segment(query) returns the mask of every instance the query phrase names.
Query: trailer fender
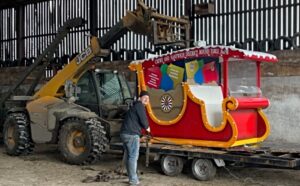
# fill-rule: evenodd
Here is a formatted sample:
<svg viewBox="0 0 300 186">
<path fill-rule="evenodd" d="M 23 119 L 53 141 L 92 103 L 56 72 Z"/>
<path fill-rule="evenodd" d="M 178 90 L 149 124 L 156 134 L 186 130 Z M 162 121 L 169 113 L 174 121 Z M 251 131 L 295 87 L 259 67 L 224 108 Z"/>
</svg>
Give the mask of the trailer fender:
<svg viewBox="0 0 300 186">
<path fill-rule="evenodd" d="M 225 167 L 225 161 L 221 159 L 213 159 L 217 167 Z"/>
</svg>

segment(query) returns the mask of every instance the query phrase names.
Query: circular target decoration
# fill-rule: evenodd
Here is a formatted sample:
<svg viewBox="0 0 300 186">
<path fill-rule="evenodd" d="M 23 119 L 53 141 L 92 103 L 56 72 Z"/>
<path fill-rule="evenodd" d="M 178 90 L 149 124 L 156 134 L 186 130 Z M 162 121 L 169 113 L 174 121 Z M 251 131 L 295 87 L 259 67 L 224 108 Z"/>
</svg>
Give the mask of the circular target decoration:
<svg viewBox="0 0 300 186">
<path fill-rule="evenodd" d="M 161 100 L 161 110 L 164 112 L 170 112 L 173 106 L 173 98 L 168 94 L 166 94 L 162 96 L 160 100 Z"/>
</svg>

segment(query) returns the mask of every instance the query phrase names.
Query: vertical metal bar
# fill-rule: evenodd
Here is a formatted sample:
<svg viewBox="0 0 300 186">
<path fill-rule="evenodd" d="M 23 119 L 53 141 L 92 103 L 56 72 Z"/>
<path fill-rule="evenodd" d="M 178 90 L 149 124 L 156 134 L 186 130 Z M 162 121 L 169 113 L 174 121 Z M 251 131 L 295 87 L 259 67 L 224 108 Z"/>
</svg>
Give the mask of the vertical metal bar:
<svg viewBox="0 0 300 186">
<path fill-rule="evenodd" d="M 243 42 L 243 28 L 242 30 L 243 25 L 243 21 L 242 17 L 243 19 L 242 15 L 244 14 L 241 13 L 238 15 L 239 19 L 239 30 L 240 42 Z M 243 9 L 243 1 L 241 1 L 237 0 L 239 1 L 239 11 L 240 13 Z"/>
<path fill-rule="evenodd" d="M 288 32 L 287 36 L 291 37 L 292 35 L 291 31 L 292 29 L 292 21 L 291 23 L 292 17 L 292 8 L 290 7 L 292 7 L 291 3 L 292 5 L 292 0 L 289 0 L 288 3 L 288 23 L 287 21 L 288 25 L 288 27 L 287 34 Z"/>
<path fill-rule="evenodd" d="M 38 33 L 38 27 L 39 27 L 37 19 L 38 15 L 37 17 L 37 3 L 35 3 L 34 6 L 34 23 L 32 24 L 36 25 L 34 27 L 34 31 L 33 36 L 34 34 L 35 45 L 33 46 L 38 46 L 38 48 L 34 47 L 31 48 L 36 48 L 35 52 L 34 57 L 37 57 L 38 55 L 38 51 L 39 51 L 41 46 L 40 46 L 38 42 L 40 40 L 38 39 L 40 38 L 36 37 L 36 33 Z"/>
<path fill-rule="evenodd" d="M 71 56 L 72 55 L 71 51 L 71 47 L 70 42 L 71 33 L 70 32 L 67 36 L 65 44 L 65 48 L 64 51 L 67 55 Z M 67 17 L 69 17 L 68 1 L 70 0 L 65 0 L 63 1 L 64 3 L 63 10 L 64 14 L 63 19 L 63 25 L 64 23 L 65 22 Z"/>
<path fill-rule="evenodd" d="M 73 38 L 72 42 L 74 46 L 74 54 L 78 53 L 79 52 L 78 47 L 78 29 L 74 28 L 76 29 L 71 29 L 74 31 L 73 34 Z M 71 6 L 73 10 L 73 18 L 77 17 L 78 11 L 78 1 L 80 0 L 73 0 L 73 5 L 71 5 Z M 88 19 L 87 21 L 89 21 Z"/>
<path fill-rule="evenodd" d="M 37 8 L 36 13 L 39 14 L 36 18 L 38 19 L 36 21 L 37 29 L 38 30 L 35 34 L 35 35 L 46 34 L 48 30 L 47 31 L 48 26 L 46 17 L 48 13 L 47 11 L 46 4 L 43 2 L 37 4 Z M 48 42 L 46 41 L 48 40 L 47 36 L 36 36 L 35 38 L 37 39 L 37 43 L 39 46 L 38 55 L 43 51 Z M 43 29 L 44 28 L 46 29 Z"/>
<path fill-rule="evenodd" d="M 7 39 L 11 38 L 11 32 L 12 34 L 11 29 L 11 24 L 10 15 L 10 11 L 8 8 L 7 13 L 7 23 L 8 27 L 7 25 L 8 30 Z M 7 41 L 8 47 L 9 60 L 12 61 L 12 59 L 11 56 L 12 58 L 11 50 L 12 52 L 11 47 L 11 41 Z"/>
<path fill-rule="evenodd" d="M 225 14 L 225 3 L 228 3 L 225 1 L 223 1 L 222 12 L 223 16 L 222 14 L 222 44 L 225 45 L 225 36 L 226 38 L 225 33 L 226 28 L 224 27 L 226 27 L 225 20 L 226 20 L 225 17 L 224 12 Z"/>
<path fill-rule="evenodd" d="M 76 36 L 77 44 L 77 52 L 79 53 L 81 50 L 81 44 L 84 37 L 82 34 L 82 28 L 75 28 L 77 29 L 73 29 L 77 31 L 77 38 Z M 82 0 L 78 0 L 77 5 L 78 3 L 77 7 L 78 5 L 78 10 L 76 16 L 77 17 L 81 17 L 85 19 L 85 20 L 89 20 L 90 22 L 91 18 L 90 16 L 89 19 L 86 19 L 84 14 L 84 10 L 82 4 Z M 94 32 L 96 33 L 96 37 L 97 35 L 97 33 L 96 28 Z M 95 7 L 92 8 L 96 9 L 96 5 Z"/>
<path fill-rule="evenodd" d="M 249 34 L 248 36 L 249 38 L 253 38 L 253 26 L 252 26 L 254 22 L 253 21 L 253 13 L 252 0 L 248 0 L 248 7 L 247 11 L 249 11 L 248 15 L 249 19 L 248 17 L 248 23 L 245 23 L 250 25 L 252 25 L 248 27 Z M 254 49 L 253 47 L 252 49 L 252 44 L 251 43 L 250 47 L 253 51 Z"/>
<path fill-rule="evenodd" d="M 224 97 L 225 99 L 228 95 L 228 87 L 229 89 L 228 85 L 229 87 L 228 80 L 228 58 L 229 57 L 225 56 L 223 58 L 223 87 Z"/>
<path fill-rule="evenodd" d="M 253 27 L 253 38 L 259 40 L 257 37 L 257 22 L 256 24 L 257 16 L 257 11 L 258 13 L 257 6 L 257 0 L 254 0 L 253 5 L 253 11 L 254 9 L 253 16 L 253 25 L 252 23 Z"/>
<path fill-rule="evenodd" d="M 190 36 L 193 37 L 195 41 L 199 40 L 199 36 L 198 38 L 200 30 L 200 26 L 199 22 L 200 22 L 199 18 L 196 16 L 195 15 L 193 6 L 191 5 L 192 10 L 191 12 L 191 16 L 193 20 L 192 25 L 193 23 L 194 29 L 194 35 Z M 196 4 L 196 0 L 193 0 L 193 4 Z"/>
<path fill-rule="evenodd" d="M 256 1 L 258 0 L 255 0 L 256 8 L 255 18 L 257 15 L 257 19 L 256 18 L 255 21 L 255 31 L 254 29 L 255 34 L 254 37 L 258 40 L 262 39 L 261 38 L 261 23 L 262 25 L 261 20 L 261 3 L 259 0 L 256 5 Z M 257 20 L 257 24 L 256 21 L 256 19 Z"/>
<path fill-rule="evenodd" d="M 238 0 L 234 0 L 235 7 L 234 11 L 235 21 L 235 36 L 234 41 L 238 42 L 239 40 L 239 24 L 240 14 L 236 12 L 239 12 L 239 5 L 240 1 Z"/>
<path fill-rule="evenodd" d="M 209 45 L 213 44 L 212 43 L 212 37 L 211 39 L 212 35 L 212 27 L 211 20 L 211 16 L 208 16 L 206 19 L 206 32 L 208 32 L 208 38 L 206 38 L 208 42 Z"/>
<path fill-rule="evenodd" d="M 207 25 L 208 19 L 207 17 L 203 17 L 204 24 L 203 25 L 203 29 L 204 35 L 202 40 L 206 41 L 208 44 L 208 36 L 207 27 L 208 23 Z M 202 0 L 201 4 L 202 3 L 204 3 L 204 0 Z"/>
<path fill-rule="evenodd" d="M 288 1 L 283 1 L 282 7 L 283 6 L 282 10 L 282 14 L 281 16 L 283 20 L 282 22 L 282 26 L 283 32 L 282 31 L 283 36 L 287 36 L 287 32 L 286 32 L 288 25 L 285 24 L 289 23 L 287 21 L 288 16 L 287 18 L 286 15 L 287 10 L 286 12 L 287 6 L 286 8 L 287 2 Z"/>
<path fill-rule="evenodd" d="M 263 30 L 263 35 L 262 39 L 264 39 L 268 36 L 266 36 L 267 32 L 267 28 L 266 17 L 267 12 L 266 8 L 267 6 L 266 5 L 266 1 L 263 1 L 263 28 L 262 26 Z"/>
<path fill-rule="evenodd" d="M 222 27 L 221 18 L 221 14 L 220 16 L 221 12 L 222 8 L 221 10 L 222 4 L 220 3 L 224 1 L 221 0 L 218 0 L 218 7 L 217 11 L 218 21 L 217 20 L 218 24 L 218 32 L 217 30 L 218 34 L 218 40 L 217 44 L 220 45 L 222 43 L 221 38 L 221 34 L 223 29 Z"/>
<path fill-rule="evenodd" d="M 124 48 L 124 41 L 123 43 L 124 39 L 123 38 L 124 36 L 120 38 L 119 46 L 119 50 L 120 50 Z M 111 14 L 108 18 L 109 22 L 111 22 L 111 20 L 109 19 L 111 16 Z M 111 1 L 109 1 L 109 8 L 111 5 Z M 109 24 L 111 28 L 112 25 L 113 24 Z M 112 13 L 111 10 L 110 13 Z M 122 15 L 122 13 L 119 14 Z"/>
<path fill-rule="evenodd" d="M 29 5 L 29 16 L 30 14 L 29 21 L 30 25 L 29 26 L 29 33 L 28 37 L 29 36 L 28 40 L 29 56 L 30 57 L 32 57 L 34 52 L 32 48 L 33 45 L 34 47 L 33 38 L 31 37 L 33 30 L 32 26 L 33 24 L 33 12 L 32 14 L 33 10 L 32 12 L 33 8 L 33 5 Z"/>
<path fill-rule="evenodd" d="M 191 25 L 190 32 L 190 38 L 192 41 L 195 37 L 193 36 L 195 35 L 194 28 L 196 18 L 191 17 L 195 14 L 193 14 L 192 5 L 192 0 L 184 0 L 184 6 L 185 4 L 184 9 L 185 7 L 184 11 L 184 15 L 188 17 L 189 20 Z M 174 11 L 174 8 L 175 6 L 172 7 Z"/>
<path fill-rule="evenodd" d="M 71 47 L 70 40 L 72 36 L 71 37 L 71 33 L 70 32 L 67 36 L 66 45 L 65 43 L 66 51 L 65 49 L 66 54 L 70 56 L 71 58 L 72 53 L 72 49 Z M 65 0 L 64 12 L 65 12 L 63 24 L 66 21 L 67 17 L 71 16 L 70 15 L 69 4 L 69 0 Z"/>
<path fill-rule="evenodd" d="M 84 32 L 86 31 L 81 31 L 82 34 L 81 35 L 80 51 L 81 51 L 85 48 L 86 48 L 85 42 L 86 38 L 85 34 Z M 97 29 L 98 27 L 99 17 L 97 15 L 97 9 L 98 5 L 97 5 L 94 7 L 95 15 L 97 18 L 97 20 L 94 27 L 95 29 L 95 33 L 98 38 L 99 36 Z M 86 8 L 88 6 L 85 6 L 86 2 L 88 5 L 88 2 L 84 1 L 81 0 L 81 7 L 83 10 L 84 11 L 82 13 L 85 20 L 89 17 L 85 14 L 87 13 Z M 85 24 L 83 29 L 85 30 L 86 29 L 88 25 L 86 24 Z M 92 17 L 88 18 L 91 19 L 91 18 Z M 91 26 L 92 25 L 88 26 L 91 27 Z M 90 1 L 89 3 L 91 3 Z"/>
<path fill-rule="evenodd" d="M 276 3 L 275 2 L 277 1 L 272 1 L 273 5 L 272 10 L 273 8 L 273 17 L 272 15 L 273 23 L 273 39 L 277 38 L 276 37 L 276 27 L 277 29 L 276 18 L 277 14 L 276 13 Z"/>
<path fill-rule="evenodd" d="M 97 0 L 90 0 L 90 29 L 91 35 L 97 36 L 97 21 L 98 23 L 97 9 L 98 5 Z"/>
<path fill-rule="evenodd" d="M 219 45 L 221 44 L 221 33 L 223 29 L 222 30 L 221 17 L 221 9 L 222 5 L 221 4 L 222 0 L 217 0 L 216 15 L 217 16 L 216 19 L 217 24 L 216 29 L 215 29 L 217 33 L 216 36 L 217 40 L 216 38 L 216 44 Z"/>
<path fill-rule="evenodd" d="M 21 63 L 21 59 L 25 57 L 25 51 L 24 34 L 25 36 L 24 31 L 25 20 L 24 17 L 24 6 L 20 6 L 16 8 L 16 21 L 17 43 L 17 53 L 18 65 L 22 64 Z"/>
<path fill-rule="evenodd" d="M 75 51 L 76 50 L 75 47 L 73 40 L 74 42 L 74 32 L 71 32 L 70 35 L 70 42 L 72 49 L 71 48 L 71 53 L 74 57 Z M 74 0 L 70 0 L 69 3 L 68 7 L 70 14 L 70 18 L 74 18 L 74 9 L 73 5 L 74 7 L 74 3 L 75 1 Z"/>
<path fill-rule="evenodd" d="M 203 40 L 203 36 L 202 38 L 203 32 L 203 24 L 204 22 L 203 17 L 197 16 L 198 18 L 198 22 L 199 32 L 197 33 L 198 37 L 197 36 L 198 40 Z M 199 1 L 201 0 L 197 0 L 197 3 L 201 2 Z"/>
<path fill-rule="evenodd" d="M 13 9 L 12 10 L 12 14 L 13 18 L 12 16 L 13 23 L 12 21 L 13 29 L 12 27 L 13 33 L 12 32 L 13 37 L 13 58 L 14 60 L 18 60 L 17 55 L 17 41 L 16 26 L 16 8 L 15 8 Z"/>
<path fill-rule="evenodd" d="M 281 30 L 282 26 L 281 20 L 283 15 L 282 16 L 280 5 L 281 7 L 281 1 L 277 1 L 278 5 L 277 23 L 278 23 L 277 29 L 278 31 L 278 37 L 282 35 L 282 34 Z M 281 46 L 280 47 L 281 49 Z"/>
<path fill-rule="evenodd" d="M 72 55 L 74 54 L 74 46 L 72 41 L 73 41 L 74 34 L 72 32 L 68 35 L 70 36 L 69 38 L 69 42 L 70 50 L 69 54 Z M 73 18 L 72 12 L 73 14 L 72 2 L 74 1 L 69 0 L 67 1 L 68 3 L 66 8 L 68 9 L 68 16 L 71 18 Z"/>
<path fill-rule="evenodd" d="M 7 40 L 9 37 L 9 25 L 8 16 L 8 12 L 9 11 L 5 10 L 5 25 L 6 29 L 5 38 Z M 6 44 L 5 51 L 5 59 L 9 61 L 10 60 L 9 57 L 8 53 L 9 51 L 9 42 L 10 41 L 5 41 L 5 46 Z"/>
<path fill-rule="evenodd" d="M 226 33 L 225 37 L 226 35 L 226 40 L 224 40 L 224 45 L 227 45 L 229 41 L 230 32 L 230 28 L 229 24 L 230 26 L 229 19 L 230 21 L 229 16 L 229 12 L 230 14 L 229 9 L 229 1 L 232 1 L 230 0 L 226 0 L 226 6 L 225 6 L 227 16 L 226 14 L 226 23 L 225 25 L 226 29 Z"/>
<path fill-rule="evenodd" d="M 29 23 L 27 27 L 28 29 L 28 33 L 27 37 L 26 41 L 27 39 L 27 44 L 26 48 L 28 52 L 25 53 L 28 53 L 28 57 L 29 59 L 32 55 L 31 44 L 32 42 L 30 37 L 32 30 L 32 26 L 31 28 L 32 22 L 32 5 L 28 5 L 28 12 L 29 16 L 28 17 L 28 21 Z"/>
<path fill-rule="evenodd" d="M 3 42 L 0 42 L 0 60 L 3 60 L 4 56 L 3 47 Z M 3 39 L 4 25 L 2 24 L 4 23 L 0 24 L 0 31 L 1 29 L 0 36 L 0 41 L 4 40 Z M 0 20 L 3 20 L 3 15 L 2 17 L 3 10 L 0 10 Z"/>
<path fill-rule="evenodd" d="M 9 9 L 5 12 L 7 12 L 7 23 L 8 27 L 7 25 L 8 30 L 7 39 L 11 38 L 11 32 L 12 34 L 11 27 L 11 23 L 10 16 L 11 18 L 10 14 L 10 10 Z M 8 58 L 11 62 L 12 60 L 12 55 L 11 51 L 12 51 L 11 41 L 7 41 L 8 45 L 8 55 L 9 53 L 8 57 L 10 58 Z"/>
<path fill-rule="evenodd" d="M 248 27 L 247 22 L 248 24 L 247 16 L 248 12 L 247 14 L 247 1 L 244 1 L 244 9 L 243 10 L 245 11 L 244 16 L 244 26 L 243 24 L 244 28 L 244 33 L 243 31 L 244 38 L 244 42 L 248 37 L 248 32 L 249 34 L 248 29 Z"/>
<path fill-rule="evenodd" d="M 27 24 L 24 24 L 24 38 L 25 36 L 26 37 L 28 33 L 28 11 L 27 7 L 24 5 L 24 9 L 25 13 L 24 11 L 25 21 L 23 22 L 27 23 Z M 24 55 L 25 59 L 27 57 L 26 54 L 26 50 L 27 46 L 26 48 L 27 44 L 26 40 L 25 38 L 23 39 L 24 41 Z"/>
<path fill-rule="evenodd" d="M 111 13 L 112 15 L 111 10 L 111 2 L 113 1 L 108 1 L 107 6 L 108 4 L 107 8 L 108 12 L 107 16 L 108 15 L 107 17 L 108 23 L 109 28 L 111 28 L 112 24 Z"/>
<path fill-rule="evenodd" d="M 106 0 L 103 0 L 102 3 L 101 11 L 102 10 L 104 10 L 99 12 L 101 12 L 102 20 L 102 29 L 101 27 L 102 33 L 102 37 L 105 33 L 106 32 L 104 27 L 108 24 L 106 24 L 106 19 L 105 15 L 106 11 L 105 13 L 106 9 L 105 11 L 106 7 L 105 9 L 106 4 Z"/>
<path fill-rule="evenodd" d="M 102 34 L 105 34 L 106 30 L 103 28 L 107 26 L 106 18 L 105 14 L 106 16 L 106 8 L 107 10 L 106 5 L 107 1 L 105 0 L 101 1 L 103 2 L 102 10 L 104 10 L 100 12 L 102 12 L 103 22 Z"/>
<path fill-rule="evenodd" d="M 99 26 L 98 25 L 99 33 L 99 37 L 102 37 L 103 35 L 103 29 L 104 21 L 103 16 L 104 18 L 103 14 L 103 10 L 102 12 L 104 5 L 104 1 L 102 0 L 103 1 L 99 1 L 98 10 L 98 17 L 100 17 Z"/>
<path fill-rule="evenodd" d="M 233 0 L 231 0 L 230 3 L 230 15 L 229 13 L 230 17 L 230 22 L 231 30 L 230 28 L 231 32 L 230 30 L 231 36 L 229 42 L 233 41 L 234 40 L 234 36 L 236 33 L 234 31 L 234 25 L 235 27 L 234 20 L 234 4 Z"/>
<path fill-rule="evenodd" d="M 297 12 L 299 16 L 299 12 L 297 10 L 297 6 L 299 5 L 295 5 L 296 4 L 296 0 L 294 0 L 294 6 L 293 8 L 294 12 L 293 10 L 295 16 L 293 17 L 294 19 L 294 24 L 293 22 L 294 30 L 293 32 L 296 33 L 297 31 L 297 26 L 299 29 L 300 24 L 299 26 L 299 17 L 297 16 Z"/>
<path fill-rule="evenodd" d="M 213 16 L 212 19 L 213 28 L 212 33 L 212 45 L 216 45 L 217 43 L 216 33 L 217 31 L 216 32 L 217 27 L 216 18 L 216 10 L 217 6 L 216 2 L 214 3 L 215 7 L 215 11 Z"/>
<path fill-rule="evenodd" d="M 268 10 L 269 8 L 267 16 L 268 20 L 268 35 L 267 36 L 270 40 L 271 36 L 271 29 L 272 31 L 271 22 L 271 9 L 269 9 L 271 6 L 271 1 L 273 0 L 268 0 Z"/>
</svg>

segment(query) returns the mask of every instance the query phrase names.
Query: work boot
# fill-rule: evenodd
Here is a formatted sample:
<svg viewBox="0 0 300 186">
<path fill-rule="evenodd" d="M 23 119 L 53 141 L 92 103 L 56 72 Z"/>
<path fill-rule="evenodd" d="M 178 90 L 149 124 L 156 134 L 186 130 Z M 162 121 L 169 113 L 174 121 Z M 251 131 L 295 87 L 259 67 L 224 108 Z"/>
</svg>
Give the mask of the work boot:
<svg viewBox="0 0 300 186">
<path fill-rule="evenodd" d="M 129 185 L 132 186 L 141 186 L 140 182 L 134 183 L 129 182 Z"/>
</svg>

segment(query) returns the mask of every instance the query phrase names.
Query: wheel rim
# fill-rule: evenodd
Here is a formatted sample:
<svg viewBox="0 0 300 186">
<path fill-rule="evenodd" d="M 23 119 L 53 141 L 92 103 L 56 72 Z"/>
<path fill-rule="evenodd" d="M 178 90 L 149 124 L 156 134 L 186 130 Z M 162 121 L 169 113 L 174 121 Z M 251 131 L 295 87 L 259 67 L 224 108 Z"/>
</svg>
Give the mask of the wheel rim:
<svg viewBox="0 0 300 186">
<path fill-rule="evenodd" d="M 86 151 L 85 144 L 85 137 L 82 131 L 76 130 L 74 131 L 72 131 L 68 136 L 67 142 L 67 146 L 70 152 L 76 155 L 79 155 Z"/>
<path fill-rule="evenodd" d="M 179 165 L 178 160 L 179 162 L 178 158 L 171 156 L 166 156 L 164 159 L 163 165 L 165 170 L 170 173 L 176 172 L 178 167 L 178 163 Z"/>
<path fill-rule="evenodd" d="M 194 170 L 196 174 L 202 177 L 202 176 L 206 176 L 208 172 L 208 167 L 205 161 L 201 160 L 197 160 L 194 165 Z"/>
<path fill-rule="evenodd" d="M 7 137 L 6 135 L 7 141 L 6 139 L 8 148 L 10 148 L 10 149 L 14 147 L 16 143 L 15 142 L 15 138 L 14 140 L 15 134 L 14 136 L 15 130 L 14 124 L 13 126 L 12 124 L 10 125 L 9 126 L 7 130 Z"/>
</svg>

